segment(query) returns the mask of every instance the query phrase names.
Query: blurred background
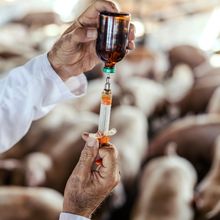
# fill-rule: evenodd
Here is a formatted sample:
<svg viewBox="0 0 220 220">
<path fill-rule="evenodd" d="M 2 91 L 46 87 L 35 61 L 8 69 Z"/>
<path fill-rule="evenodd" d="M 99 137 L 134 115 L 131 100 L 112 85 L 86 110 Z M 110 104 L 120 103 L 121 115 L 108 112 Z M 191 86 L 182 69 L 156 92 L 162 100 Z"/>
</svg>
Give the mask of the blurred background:
<svg viewBox="0 0 220 220">
<path fill-rule="evenodd" d="M 165 155 L 169 146 L 175 146 L 178 155 L 183 157 L 192 164 L 198 177 L 196 186 L 202 181 L 209 171 L 213 162 L 217 139 L 220 133 L 220 0 L 118 0 L 121 10 L 132 14 L 132 21 L 136 27 L 136 49 L 128 54 L 121 62 L 116 65 L 117 71 L 112 80 L 113 102 L 111 125 L 119 131 L 111 140 L 119 148 L 122 180 L 120 184 L 112 194 L 97 211 L 93 219 L 102 220 L 135 219 L 135 208 L 139 201 L 140 192 L 148 195 L 147 184 L 145 189 L 139 185 L 143 181 L 143 174 L 148 164 L 160 156 Z M 66 182 L 69 176 L 77 162 L 84 143 L 81 139 L 82 131 L 96 132 L 97 128 L 100 100 L 100 94 L 103 88 L 104 80 L 101 70 L 103 64 L 101 63 L 92 70 L 86 74 L 89 83 L 87 95 L 79 99 L 58 105 L 48 116 L 33 123 L 29 132 L 15 147 L 0 156 L 0 220 L 31 220 L 39 219 L 50 220 L 57 219 L 62 206 L 62 196 Z M 48 51 L 56 40 L 71 23 L 75 19 L 94 1 L 90 0 L 0 0 L 0 78 L 6 76 L 11 69 L 23 64 L 31 58 Z M 195 216 L 187 219 L 205 220 L 203 206 L 200 210 L 193 202 L 189 208 Z M 217 214 L 210 219 L 220 219 Z M 162 201 L 166 204 L 166 198 Z M 143 217 L 138 219 L 147 219 Z"/>
</svg>

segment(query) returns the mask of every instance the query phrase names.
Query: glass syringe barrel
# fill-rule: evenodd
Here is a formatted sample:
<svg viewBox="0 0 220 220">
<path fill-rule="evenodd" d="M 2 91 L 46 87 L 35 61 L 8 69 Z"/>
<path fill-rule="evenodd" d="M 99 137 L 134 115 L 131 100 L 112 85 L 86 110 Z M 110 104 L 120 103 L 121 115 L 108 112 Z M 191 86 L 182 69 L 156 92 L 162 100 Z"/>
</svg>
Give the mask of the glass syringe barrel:
<svg viewBox="0 0 220 220">
<path fill-rule="evenodd" d="M 99 122 L 98 131 L 103 135 L 104 135 L 109 131 L 110 117 L 111 112 L 112 98 L 112 94 L 110 89 L 106 90 L 105 88 L 102 93 L 101 100 L 101 104 L 99 118 Z"/>
</svg>

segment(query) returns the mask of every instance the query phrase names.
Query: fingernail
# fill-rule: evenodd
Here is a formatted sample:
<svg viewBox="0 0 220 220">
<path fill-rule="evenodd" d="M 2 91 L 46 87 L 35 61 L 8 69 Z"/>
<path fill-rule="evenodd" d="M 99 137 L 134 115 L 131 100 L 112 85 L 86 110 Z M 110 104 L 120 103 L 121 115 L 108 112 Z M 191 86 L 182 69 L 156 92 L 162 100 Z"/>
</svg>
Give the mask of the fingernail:
<svg viewBox="0 0 220 220">
<path fill-rule="evenodd" d="M 97 37 L 97 30 L 95 29 L 88 29 L 87 32 L 87 38 L 92 39 L 96 39 Z"/>
<path fill-rule="evenodd" d="M 81 135 L 88 136 L 89 136 L 89 133 L 87 132 L 83 132 L 83 134 Z"/>
<path fill-rule="evenodd" d="M 81 136 L 84 141 L 88 141 L 87 140 L 89 136 L 89 133 L 85 132 L 83 132 Z"/>
<path fill-rule="evenodd" d="M 97 143 L 97 140 L 95 138 L 89 137 L 87 140 L 87 146 L 90 147 L 95 147 Z"/>
</svg>

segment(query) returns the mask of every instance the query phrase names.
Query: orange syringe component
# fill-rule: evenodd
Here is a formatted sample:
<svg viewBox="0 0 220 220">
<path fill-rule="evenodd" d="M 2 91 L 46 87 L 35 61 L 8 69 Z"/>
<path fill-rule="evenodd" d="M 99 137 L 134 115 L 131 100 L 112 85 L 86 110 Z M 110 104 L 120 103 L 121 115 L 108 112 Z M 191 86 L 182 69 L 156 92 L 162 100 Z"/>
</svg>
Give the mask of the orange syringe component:
<svg viewBox="0 0 220 220">
<path fill-rule="evenodd" d="M 98 138 L 99 144 L 100 148 L 101 147 L 108 144 L 110 141 L 110 137 L 108 136 L 102 136 Z M 102 159 L 98 157 L 97 156 L 95 163 L 97 166 L 101 165 L 102 163 Z"/>
<path fill-rule="evenodd" d="M 111 106 L 112 102 L 112 98 L 111 91 L 106 91 L 105 89 L 102 93 L 101 102 L 101 104 L 108 106 Z"/>
<path fill-rule="evenodd" d="M 108 136 L 103 136 L 99 138 L 98 139 L 98 140 L 101 146 L 109 143 L 110 141 L 110 137 Z"/>
</svg>

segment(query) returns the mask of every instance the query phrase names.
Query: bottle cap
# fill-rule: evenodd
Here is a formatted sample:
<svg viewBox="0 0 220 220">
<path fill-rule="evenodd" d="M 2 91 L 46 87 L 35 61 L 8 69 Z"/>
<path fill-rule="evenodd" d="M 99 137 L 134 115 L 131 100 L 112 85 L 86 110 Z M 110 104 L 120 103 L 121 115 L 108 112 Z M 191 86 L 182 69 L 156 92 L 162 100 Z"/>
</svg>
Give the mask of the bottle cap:
<svg viewBox="0 0 220 220">
<path fill-rule="evenodd" d="M 104 73 L 109 74 L 114 74 L 116 72 L 116 68 L 114 67 L 104 67 L 103 70 Z"/>
</svg>

